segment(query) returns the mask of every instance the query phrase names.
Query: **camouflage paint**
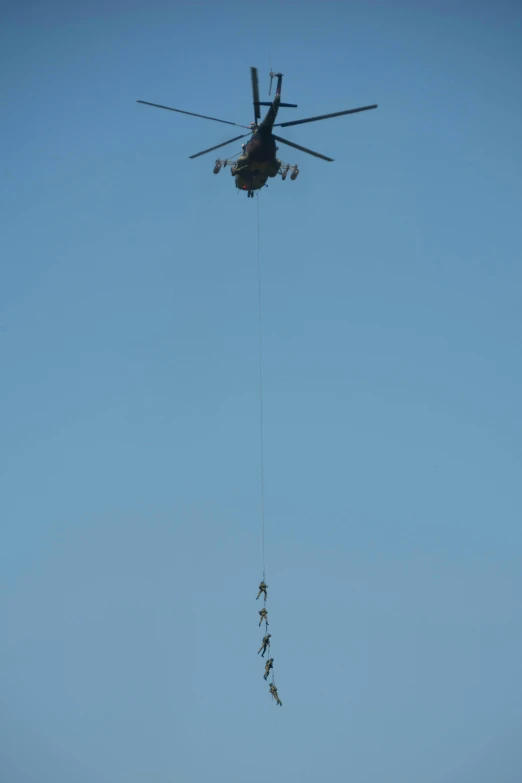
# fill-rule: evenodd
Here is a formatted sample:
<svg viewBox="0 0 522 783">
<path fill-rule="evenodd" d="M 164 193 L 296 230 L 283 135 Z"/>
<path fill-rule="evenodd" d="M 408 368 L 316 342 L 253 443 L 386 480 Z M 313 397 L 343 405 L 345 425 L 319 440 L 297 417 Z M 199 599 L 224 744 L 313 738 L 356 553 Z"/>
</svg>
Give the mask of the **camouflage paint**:
<svg viewBox="0 0 522 783">
<path fill-rule="evenodd" d="M 256 130 L 245 147 L 243 155 L 238 159 L 234 172 L 241 172 L 234 176 L 237 189 L 252 191 L 264 187 L 268 178 L 276 176 L 282 163 L 276 157 L 277 147 L 272 134 L 273 126 L 277 116 L 281 97 L 282 75 L 279 73 L 275 97 L 263 121 L 258 125 Z"/>
</svg>

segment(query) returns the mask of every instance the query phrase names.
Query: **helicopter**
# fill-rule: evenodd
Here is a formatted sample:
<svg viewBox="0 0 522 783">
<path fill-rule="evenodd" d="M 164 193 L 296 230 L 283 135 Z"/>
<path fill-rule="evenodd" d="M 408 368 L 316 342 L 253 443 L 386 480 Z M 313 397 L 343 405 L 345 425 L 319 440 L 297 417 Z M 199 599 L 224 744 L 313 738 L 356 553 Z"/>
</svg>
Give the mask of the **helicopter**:
<svg viewBox="0 0 522 783">
<path fill-rule="evenodd" d="M 269 96 L 271 92 L 273 78 L 277 79 L 275 95 L 273 101 L 259 101 L 259 81 L 257 68 L 251 66 L 251 78 L 254 113 L 254 121 L 249 126 L 141 100 L 136 101 L 142 104 L 239 127 L 245 128 L 247 132 L 190 156 L 193 159 L 251 135 L 250 141 L 242 145 L 242 152 L 237 160 L 216 160 L 213 171 L 217 175 L 223 167 L 229 166 L 237 189 L 247 192 L 248 197 L 253 197 L 255 191 L 265 186 L 267 179 L 275 177 L 279 174 L 284 181 L 290 171 L 290 180 L 295 180 L 300 172 L 298 166 L 285 163 L 276 157 L 277 150 L 276 141 L 326 161 L 333 163 L 333 159 L 274 134 L 273 127 L 288 127 L 378 108 L 376 104 L 293 121 L 276 123 L 279 107 L 297 108 L 297 104 L 281 103 L 281 94 L 283 74 L 270 72 Z M 270 106 L 265 117 L 261 122 L 260 106 Z"/>
</svg>

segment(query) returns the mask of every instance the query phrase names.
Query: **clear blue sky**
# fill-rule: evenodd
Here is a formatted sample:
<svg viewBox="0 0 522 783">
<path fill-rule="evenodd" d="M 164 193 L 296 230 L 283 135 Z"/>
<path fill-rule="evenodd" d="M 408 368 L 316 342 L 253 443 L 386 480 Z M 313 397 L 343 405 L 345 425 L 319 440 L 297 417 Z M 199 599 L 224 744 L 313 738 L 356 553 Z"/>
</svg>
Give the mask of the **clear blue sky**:
<svg viewBox="0 0 522 783">
<path fill-rule="evenodd" d="M 104 3 L 13 3 L 4 9 L 0 36 L 1 82 L 0 390 L 2 657 L 0 778 L 7 783 L 71 783 L 352 781 L 356 783 L 520 783 L 522 776 L 522 633 L 520 619 L 522 528 L 522 223 L 522 10 L 518 2 Z M 262 98 L 267 98 L 269 60 L 284 73 L 283 99 L 300 107 L 281 111 L 283 121 L 378 102 L 378 111 L 285 130 L 285 136 L 336 159 L 330 164 L 284 148 L 282 158 L 301 167 L 298 181 L 273 181 L 260 195 L 265 394 L 266 562 L 277 682 L 284 708 L 274 706 L 262 676 L 255 595 L 261 572 L 257 325 L 256 202 L 236 192 L 228 172 L 212 175 L 215 153 L 192 162 L 187 156 L 235 135 L 227 126 L 139 106 L 140 98 L 248 124 L 252 118 L 249 66 L 259 66 Z"/>
</svg>

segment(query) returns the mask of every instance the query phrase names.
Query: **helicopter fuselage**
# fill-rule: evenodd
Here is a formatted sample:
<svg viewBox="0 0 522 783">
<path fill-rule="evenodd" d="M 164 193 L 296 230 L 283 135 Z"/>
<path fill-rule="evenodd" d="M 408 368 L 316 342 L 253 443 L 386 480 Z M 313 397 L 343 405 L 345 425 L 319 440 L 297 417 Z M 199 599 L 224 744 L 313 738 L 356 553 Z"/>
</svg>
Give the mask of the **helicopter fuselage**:
<svg viewBox="0 0 522 783">
<path fill-rule="evenodd" d="M 235 180 L 236 187 L 242 190 L 256 190 L 261 188 L 266 184 L 268 177 L 274 177 L 278 174 L 281 164 L 276 155 L 277 148 L 270 132 L 264 133 L 258 129 L 254 134 L 244 149 L 243 153 L 237 161 L 236 165 L 232 170 Z"/>
<path fill-rule="evenodd" d="M 276 119 L 280 103 L 282 76 L 278 75 L 276 94 L 266 116 L 259 125 L 251 125 L 255 130 L 249 142 L 244 146 L 243 153 L 238 159 L 236 164 L 231 171 L 235 179 L 236 187 L 241 190 L 252 191 L 262 188 L 266 183 L 268 178 L 277 176 L 281 166 L 281 161 L 276 158 L 277 146 L 272 134 L 273 126 Z"/>
</svg>

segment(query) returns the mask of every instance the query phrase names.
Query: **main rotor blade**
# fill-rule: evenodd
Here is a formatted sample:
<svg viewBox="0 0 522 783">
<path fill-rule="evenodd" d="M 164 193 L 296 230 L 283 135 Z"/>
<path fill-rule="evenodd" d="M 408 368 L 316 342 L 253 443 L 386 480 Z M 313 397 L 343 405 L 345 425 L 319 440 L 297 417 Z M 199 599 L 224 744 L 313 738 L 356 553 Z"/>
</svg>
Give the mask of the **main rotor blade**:
<svg viewBox="0 0 522 783">
<path fill-rule="evenodd" d="M 259 106 L 259 86 L 258 73 L 257 68 L 251 66 L 251 77 L 255 118 L 256 124 L 261 116 Z"/>
<path fill-rule="evenodd" d="M 293 126 L 296 125 L 336 117 L 344 115 L 356 113 L 377 108 L 378 105 L 369 105 L 371 106 L 366 106 L 349 110 L 313 117 L 300 120 L 280 123 L 274 124 L 283 127 Z"/>
<path fill-rule="evenodd" d="M 284 139 L 273 134 L 273 138 L 282 143 L 295 148 L 301 151 L 303 151 L 309 154 L 322 159 L 329 162 L 333 162 L 334 159 L 328 157 L 304 147 L 299 145 L 295 143 Z"/>
<path fill-rule="evenodd" d="M 279 102 L 279 107 L 286 107 L 297 108 L 298 106 L 299 105 L 288 103 Z M 266 101 L 268 102 L 263 102 L 261 101 L 257 104 L 260 106 L 272 106 L 272 102 Z"/>
<path fill-rule="evenodd" d="M 140 100 L 137 100 L 137 102 L 143 104 L 172 111 L 175 112 L 198 117 L 222 123 L 244 128 L 248 128 L 248 126 L 243 125 L 228 121 L 203 115 L 181 110 L 174 108 Z"/>
<path fill-rule="evenodd" d="M 252 134 L 244 134 L 214 146 L 191 156 L 188 158 L 193 159 L 219 148 L 227 145 L 233 142 Z"/>
</svg>

